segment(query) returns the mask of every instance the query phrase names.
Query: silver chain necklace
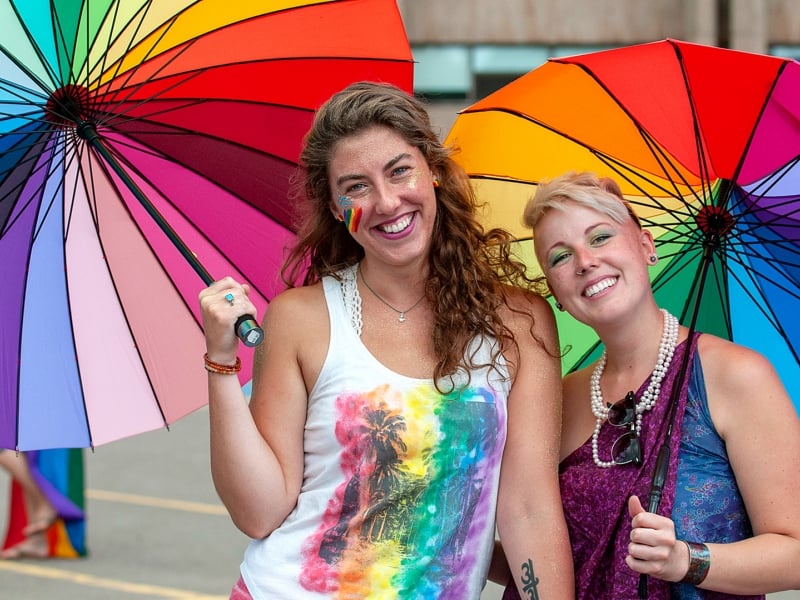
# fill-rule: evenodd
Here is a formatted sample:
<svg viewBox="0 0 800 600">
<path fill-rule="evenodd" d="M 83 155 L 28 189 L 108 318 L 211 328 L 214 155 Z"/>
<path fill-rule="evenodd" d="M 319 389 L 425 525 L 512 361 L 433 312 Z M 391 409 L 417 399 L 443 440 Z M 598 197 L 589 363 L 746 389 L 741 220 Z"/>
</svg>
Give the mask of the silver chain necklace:
<svg viewBox="0 0 800 600">
<path fill-rule="evenodd" d="M 370 286 L 366 280 L 360 267 L 360 263 L 359 262 L 358 271 L 363 282 L 369 291 L 380 301 L 399 315 L 398 322 L 403 323 L 406 321 L 406 314 L 418 306 L 425 298 L 425 293 L 410 308 L 403 310 L 399 310 L 390 304 L 374 290 Z"/>
</svg>

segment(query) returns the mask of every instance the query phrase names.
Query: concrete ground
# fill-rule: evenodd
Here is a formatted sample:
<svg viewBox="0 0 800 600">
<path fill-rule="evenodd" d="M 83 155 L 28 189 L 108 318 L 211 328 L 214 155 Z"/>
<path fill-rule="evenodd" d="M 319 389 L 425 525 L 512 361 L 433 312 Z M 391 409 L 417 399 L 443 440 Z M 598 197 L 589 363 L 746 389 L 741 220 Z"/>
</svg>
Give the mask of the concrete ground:
<svg viewBox="0 0 800 600">
<path fill-rule="evenodd" d="M 225 600 L 238 575 L 238 568 L 247 538 L 234 527 L 218 499 L 210 478 L 208 451 L 208 417 L 205 408 L 173 425 L 170 431 L 155 431 L 86 451 L 87 501 L 89 558 L 78 560 L 24 561 L 0 561 L 0 600 L 135 600 L 143 598 L 177 600 Z M 4 532 L 8 509 L 8 477 L 0 471 L 0 531 Z M 481 600 L 500 600 L 502 590 L 499 586 L 489 583 Z M 770 595 L 769 600 L 800 600 L 800 591 Z"/>
<path fill-rule="evenodd" d="M 170 431 L 160 430 L 102 446 L 85 453 L 85 469 L 87 481 L 87 543 L 90 554 L 86 559 L 16 562 L 0 561 L 0 599 L 28 600 L 60 599 L 65 600 L 137 599 L 224 600 L 238 576 L 238 567 L 247 539 L 232 524 L 211 483 L 209 466 L 207 409 L 203 409 L 174 424 Z M 4 532 L 7 515 L 7 476 L 0 483 L 0 522 Z"/>
</svg>

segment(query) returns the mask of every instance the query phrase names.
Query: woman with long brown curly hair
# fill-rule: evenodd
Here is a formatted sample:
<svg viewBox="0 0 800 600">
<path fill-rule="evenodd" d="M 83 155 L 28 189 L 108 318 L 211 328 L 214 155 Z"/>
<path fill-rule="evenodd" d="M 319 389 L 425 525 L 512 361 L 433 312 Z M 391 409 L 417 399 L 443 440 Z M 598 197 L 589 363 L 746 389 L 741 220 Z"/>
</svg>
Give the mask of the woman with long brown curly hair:
<svg viewBox="0 0 800 600">
<path fill-rule="evenodd" d="M 208 352 L 212 473 L 218 490 L 236 525 L 251 538 L 232 597 L 479 598 L 489 568 L 497 513 L 499 530 L 520 591 L 531 597 L 570 597 L 572 588 L 572 565 L 558 489 L 557 468 L 560 422 L 560 371 L 554 317 L 522 265 L 508 253 L 509 234 L 499 230 L 485 232 L 476 217 L 476 203 L 469 181 L 433 132 L 424 104 L 402 91 L 384 84 L 358 83 L 333 96 L 317 113 L 302 153 L 304 213 L 297 243 L 282 272 L 289 288 L 272 301 L 263 322 L 266 339 L 259 351 L 249 411 L 236 378 L 227 376 L 236 360 L 237 341 L 231 332 L 238 316 L 256 310 L 247 298 L 247 288 L 226 277 L 201 293 Z"/>
</svg>

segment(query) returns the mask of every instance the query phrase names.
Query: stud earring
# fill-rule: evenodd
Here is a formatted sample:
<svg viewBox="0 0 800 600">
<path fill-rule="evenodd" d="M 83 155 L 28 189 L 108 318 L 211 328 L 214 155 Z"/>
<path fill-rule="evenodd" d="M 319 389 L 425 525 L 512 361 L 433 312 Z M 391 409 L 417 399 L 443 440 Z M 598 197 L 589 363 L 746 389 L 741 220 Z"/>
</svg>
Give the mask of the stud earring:
<svg viewBox="0 0 800 600">
<path fill-rule="evenodd" d="M 338 213 L 334 213 L 334 218 L 335 216 L 336 221 L 340 222 L 344 222 L 344 219 L 342 215 Z"/>
<path fill-rule="evenodd" d="M 650 255 L 649 260 L 652 264 L 654 264 L 656 263 L 658 259 L 657 255 L 653 254 L 654 255 Z"/>
<path fill-rule="evenodd" d="M 563 306 L 560 302 L 556 302 L 555 306 L 559 311 L 563 311 L 564 310 Z"/>
<path fill-rule="evenodd" d="M 434 178 L 432 183 L 434 188 L 439 188 L 440 184 L 438 178 Z"/>
</svg>

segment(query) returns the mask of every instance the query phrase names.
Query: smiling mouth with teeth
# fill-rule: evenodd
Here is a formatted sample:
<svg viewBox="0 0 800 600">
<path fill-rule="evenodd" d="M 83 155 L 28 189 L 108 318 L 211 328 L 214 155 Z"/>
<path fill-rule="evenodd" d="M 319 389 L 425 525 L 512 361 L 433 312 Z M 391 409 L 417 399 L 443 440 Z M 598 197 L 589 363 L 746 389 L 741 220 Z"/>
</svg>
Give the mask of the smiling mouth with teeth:
<svg viewBox="0 0 800 600">
<path fill-rule="evenodd" d="M 605 279 L 587 288 L 583 294 L 587 297 L 592 297 L 596 295 L 604 290 L 609 288 L 615 285 L 618 279 L 614 277 Z"/>
<path fill-rule="evenodd" d="M 380 230 L 389 233 L 398 233 L 406 229 L 410 224 L 414 215 L 410 214 L 396 222 L 389 225 L 383 226 L 380 227 Z"/>
</svg>

